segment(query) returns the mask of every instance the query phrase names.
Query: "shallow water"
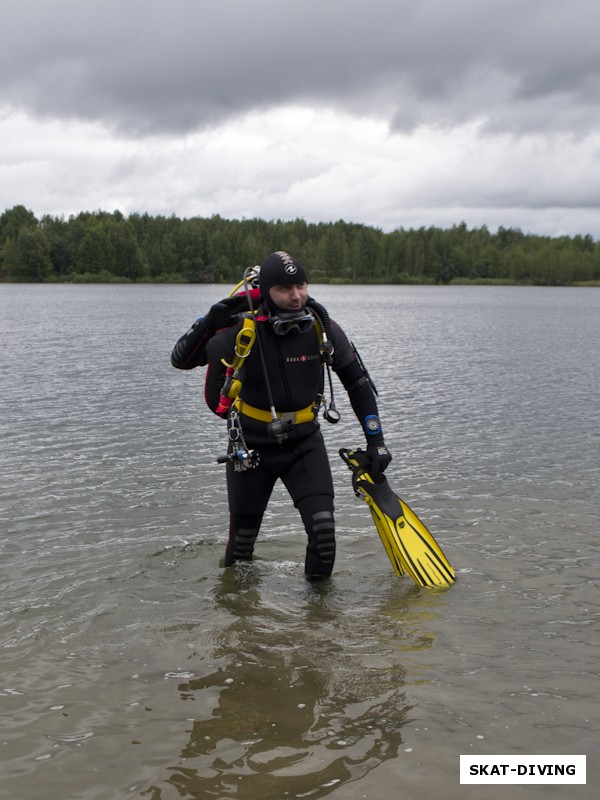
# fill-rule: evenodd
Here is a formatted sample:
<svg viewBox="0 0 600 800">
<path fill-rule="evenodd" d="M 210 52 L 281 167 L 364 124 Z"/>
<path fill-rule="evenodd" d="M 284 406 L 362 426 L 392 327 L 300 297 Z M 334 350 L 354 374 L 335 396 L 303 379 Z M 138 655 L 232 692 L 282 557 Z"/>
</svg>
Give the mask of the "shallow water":
<svg viewBox="0 0 600 800">
<path fill-rule="evenodd" d="M 170 347 L 197 315 L 225 293 L 223 286 L 0 286 L 1 571 L 0 646 L 1 767 L 0 796 L 19 800 L 227 798 L 392 798 L 508 796 L 506 787 L 459 786 L 459 754 L 588 754 L 588 786 L 511 786 L 511 798 L 595 797 L 599 740 L 598 687 L 600 547 L 598 535 L 600 293 L 594 290 L 496 287 L 315 287 L 314 294 L 354 339 L 378 387 L 387 443 L 394 456 L 388 480 L 429 525 L 457 572 L 458 582 L 448 591 L 427 591 L 394 576 L 364 504 L 354 496 L 337 448 L 361 444 L 361 434 L 339 384 L 335 387 L 343 421 L 323 429 L 332 458 L 337 495 L 338 555 L 334 577 L 328 585 L 307 585 L 303 579 L 304 533 L 288 496 L 278 486 L 260 535 L 256 563 L 226 572 L 218 567 L 227 535 L 223 469 L 215 461 L 224 451 L 223 424 L 202 405 L 202 373 L 179 373 L 169 365 Z"/>
</svg>

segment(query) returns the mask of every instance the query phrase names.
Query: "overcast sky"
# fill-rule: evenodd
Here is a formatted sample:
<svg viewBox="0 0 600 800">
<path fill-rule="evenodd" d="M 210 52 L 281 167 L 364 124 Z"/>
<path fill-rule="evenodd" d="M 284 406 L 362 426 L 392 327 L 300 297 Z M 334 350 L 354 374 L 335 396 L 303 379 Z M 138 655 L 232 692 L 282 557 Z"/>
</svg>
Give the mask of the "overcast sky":
<svg viewBox="0 0 600 800">
<path fill-rule="evenodd" d="M 591 0 L 0 0 L 0 212 L 21 203 L 38 215 L 64 215 L 97 209 L 181 216 L 208 216 L 360 222 L 387 230 L 425 226 L 514 227 L 543 235 L 588 234 L 600 238 L 600 1 Z"/>
</svg>

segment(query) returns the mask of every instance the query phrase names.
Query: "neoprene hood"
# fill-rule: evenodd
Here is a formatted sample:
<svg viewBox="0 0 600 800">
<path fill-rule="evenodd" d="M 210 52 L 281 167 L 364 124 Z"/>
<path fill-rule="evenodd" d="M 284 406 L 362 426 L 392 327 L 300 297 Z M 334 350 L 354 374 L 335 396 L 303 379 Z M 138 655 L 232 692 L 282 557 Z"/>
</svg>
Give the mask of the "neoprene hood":
<svg viewBox="0 0 600 800">
<path fill-rule="evenodd" d="M 259 276 L 259 282 L 261 294 L 264 300 L 269 301 L 269 289 L 275 285 L 289 285 L 307 282 L 307 277 L 304 267 L 295 259 L 285 251 L 276 251 L 268 256 L 261 264 Z"/>
</svg>

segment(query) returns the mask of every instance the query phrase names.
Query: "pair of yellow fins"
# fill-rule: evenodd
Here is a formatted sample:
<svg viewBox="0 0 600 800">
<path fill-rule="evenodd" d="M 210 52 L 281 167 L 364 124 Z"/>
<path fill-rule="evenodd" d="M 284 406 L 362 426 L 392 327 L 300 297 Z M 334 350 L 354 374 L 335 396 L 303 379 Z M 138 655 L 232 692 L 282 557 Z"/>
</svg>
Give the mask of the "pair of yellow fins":
<svg viewBox="0 0 600 800">
<path fill-rule="evenodd" d="M 368 460 L 365 452 L 359 449 L 355 450 L 341 449 L 339 454 L 352 472 L 352 482 L 355 494 L 368 504 L 378 532 L 395 572 L 397 576 L 409 575 L 419 587 L 449 587 L 455 582 L 455 573 L 439 545 L 427 528 L 407 504 L 396 495 L 383 474 L 367 470 Z"/>
</svg>

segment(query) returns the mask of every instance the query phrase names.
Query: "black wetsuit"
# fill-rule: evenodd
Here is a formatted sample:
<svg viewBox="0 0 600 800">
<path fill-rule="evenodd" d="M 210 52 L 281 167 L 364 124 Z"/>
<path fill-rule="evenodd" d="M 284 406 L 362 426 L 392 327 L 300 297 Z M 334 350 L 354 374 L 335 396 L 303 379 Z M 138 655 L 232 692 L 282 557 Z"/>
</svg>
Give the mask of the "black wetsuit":
<svg viewBox="0 0 600 800">
<path fill-rule="evenodd" d="M 264 512 L 277 479 L 282 480 L 301 515 L 308 537 L 305 565 L 305 572 L 308 578 L 328 577 L 332 572 L 335 556 L 334 490 L 330 467 L 317 416 L 310 421 L 293 425 L 282 442 L 278 442 L 270 435 L 268 424 L 240 413 L 240 419 L 248 447 L 259 451 L 260 459 L 257 467 L 243 471 L 236 471 L 230 461 L 227 465 L 227 480 L 230 521 L 229 539 L 225 556 L 225 565 L 251 559 Z M 280 413 L 297 411 L 312 405 L 323 391 L 324 376 L 320 340 L 316 326 L 308 331 L 276 335 L 266 315 L 258 314 L 259 331 L 274 407 Z M 332 320 L 329 332 L 333 349 L 331 366 L 347 390 L 354 412 L 364 428 L 368 444 L 384 445 L 380 427 L 370 428 L 364 420 L 379 420 L 375 395 L 350 343 L 340 327 Z M 201 318 L 175 345 L 171 358 L 173 366 L 184 369 L 218 363 L 222 356 L 231 363 L 236 338 L 242 323 L 210 336 Z M 254 408 L 269 410 L 269 401 L 259 348 L 256 341 L 240 372 L 242 383 L 240 399 Z M 210 366 L 207 378 L 207 393 L 218 391 L 216 374 L 211 376 Z"/>
</svg>

